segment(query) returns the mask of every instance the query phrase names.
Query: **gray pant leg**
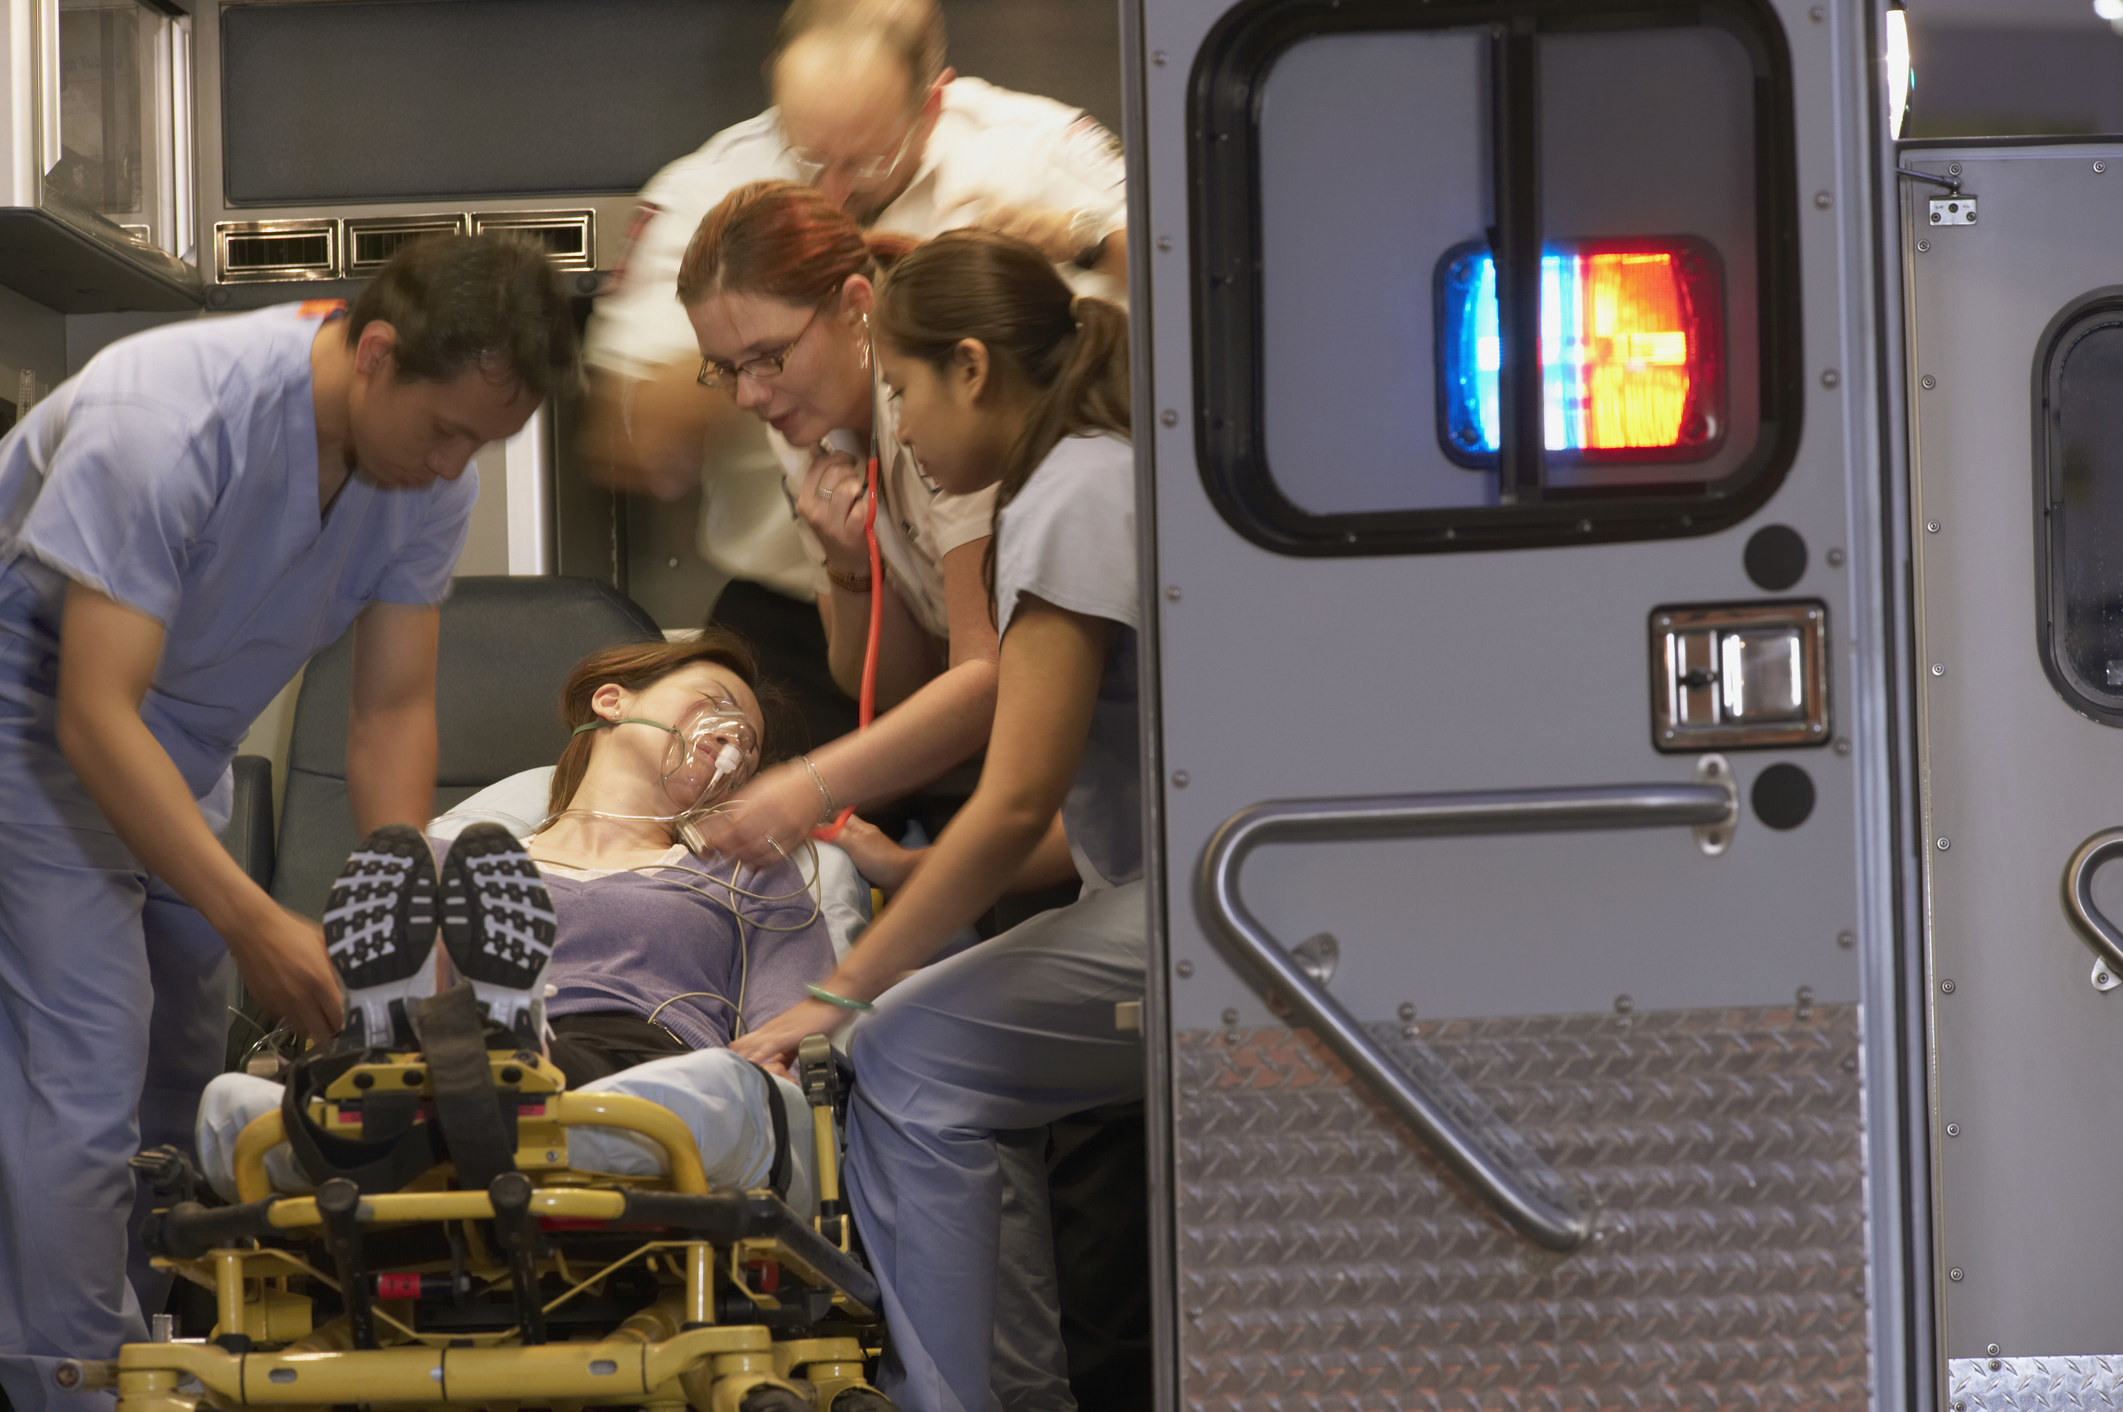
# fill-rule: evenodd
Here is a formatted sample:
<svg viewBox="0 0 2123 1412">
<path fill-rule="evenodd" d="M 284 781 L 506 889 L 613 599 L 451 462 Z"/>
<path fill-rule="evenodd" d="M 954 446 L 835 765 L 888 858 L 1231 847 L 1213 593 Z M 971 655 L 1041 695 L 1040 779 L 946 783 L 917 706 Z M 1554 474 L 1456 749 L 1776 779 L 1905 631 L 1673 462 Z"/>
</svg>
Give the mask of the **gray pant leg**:
<svg viewBox="0 0 2123 1412">
<path fill-rule="evenodd" d="M 849 1113 L 848 1193 L 884 1294 L 892 1340 L 884 1390 L 908 1412 L 988 1412 L 999 1407 L 993 1364 L 999 1327 L 1018 1345 L 1032 1328 L 1058 1345 L 1050 1253 L 1043 1264 L 1024 1257 L 1002 1227 L 1007 1164 L 999 1148 L 999 1135 L 1038 1127 L 1067 1114 L 1136 1095 L 1142 1088 L 1142 1052 L 1138 1036 L 1115 1031 L 1114 1006 L 1143 995 L 1145 892 L 1139 883 L 1095 893 L 905 980 L 884 995 L 851 1041 L 857 1079 Z M 1027 1405 L 1068 1408 L 1069 1391 L 1050 1376 L 1045 1390 L 1012 1389 Z"/>
<path fill-rule="evenodd" d="M 233 962 L 222 939 L 203 917 L 159 880 L 150 879 L 142 921 L 153 996 L 147 1073 L 139 1108 L 139 1148 L 174 1145 L 196 1159 L 194 1132 L 201 1094 L 225 1062 Z M 144 1311 L 159 1311 L 167 1301 L 174 1275 L 152 1269 L 137 1232 L 156 1199 L 145 1180 L 139 1182 L 128 1230 L 128 1274 Z"/>
<path fill-rule="evenodd" d="M 1069 1395 L 1067 1350 L 1061 1337 L 1058 1279 L 1046 1181 L 1047 1127 L 997 1134 L 997 1151 L 1003 1180 L 998 1243 L 998 1288 L 1018 1291 L 1020 1296 L 997 1307 L 990 1386 L 1000 1404 L 1014 1412 L 1068 1412 L 1075 1405 Z"/>
<path fill-rule="evenodd" d="M 152 991 L 141 920 L 145 880 L 116 836 L 101 830 L 0 824 L 0 1382 L 17 1412 L 109 1412 L 109 1393 L 60 1393 L 50 1376 L 58 1359 L 115 1356 L 121 1343 L 147 1334 L 136 1297 L 126 1278 L 127 1225 L 136 1183 L 127 1161 L 138 1149 L 138 1117 L 148 1057 Z"/>
</svg>

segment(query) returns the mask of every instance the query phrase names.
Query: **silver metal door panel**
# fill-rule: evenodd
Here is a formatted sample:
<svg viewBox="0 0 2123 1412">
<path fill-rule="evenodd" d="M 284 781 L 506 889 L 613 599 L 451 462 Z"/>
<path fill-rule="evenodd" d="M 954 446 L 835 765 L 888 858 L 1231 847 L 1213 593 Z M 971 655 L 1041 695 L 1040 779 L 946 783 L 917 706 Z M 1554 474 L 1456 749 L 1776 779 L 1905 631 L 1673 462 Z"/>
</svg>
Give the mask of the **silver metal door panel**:
<svg viewBox="0 0 2123 1412">
<path fill-rule="evenodd" d="M 2014 1360 L 2079 1359 L 2123 1349 L 2114 1313 L 2123 1237 L 2112 1216 L 2123 1094 L 2103 1077 L 2123 1067 L 2123 997 L 2097 993 L 2088 982 L 2094 956 L 2065 920 L 2059 882 L 2066 860 L 2090 833 L 2123 822 L 2123 734 L 2076 713 L 2048 683 L 2038 657 L 2030 376 L 2039 339 L 2052 318 L 2082 293 L 2123 282 L 2114 231 L 2123 220 L 2123 187 L 2093 163 L 2123 172 L 2123 146 L 1911 152 L 1908 163 L 1933 172 L 1959 161 L 1982 217 L 1978 225 L 1931 230 L 1922 214 L 1935 190 L 1909 184 L 1916 249 L 1910 257 L 1911 375 L 1934 386 L 1915 392 L 1915 506 L 1917 560 L 1922 768 L 1924 772 L 1939 1265 L 1943 1352 L 1953 1361 L 1955 1396 L 1973 1406 L 2032 1406 L 2029 1364 L 2002 1378 L 1988 1370 L 1992 1344 Z M 2123 916 L 2123 878 L 2099 877 L 2095 897 Z"/>
<path fill-rule="evenodd" d="M 1680 540 L 1508 552 L 1321 560 L 1275 555 L 1240 538 L 1209 503 L 1196 470 L 1189 291 L 1188 75 L 1221 0 L 1139 0 L 1133 128 L 1140 408 L 1156 688 L 1154 859 L 1163 930 L 1149 1018 L 1173 1171 L 1171 1296 L 1160 1312 L 1186 1406 L 1709 1405 L 1856 1406 L 1866 1398 L 1867 1336 L 1890 1368 L 1900 1356 L 1897 1275 L 1876 1292 L 1883 1319 L 1868 1332 L 1860 1111 L 1866 1071 L 1892 1072 L 1890 1025 L 1861 1037 L 1860 1009 L 1891 945 L 1880 624 L 1871 523 L 1877 472 L 1868 134 L 1862 12 L 1779 3 L 1795 74 L 1806 385 L 1804 435 L 1791 474 L 1765 508 L 1731 531 Z M 1193 911 L 1193 873 L 1214 830 L 1263 799 L 1692 780 L 1694 760 L 1650 745 L 1647 616 L 1661 604 L 1765 599 L 1741 566 L 1747 536 L 1771 522 L 1796 528 L 1811 551 L 1805 578 L 1786 593 L 1828 606 L 1836 732 L 1854 747 L 1733 756 L 1743 793 L 1770 762 L 1802 764 L 1819 794 L 1806 824 L 1778 834 L 1745 810 L 1730 850 L 1707 858 L 1684 831 L 1268 848 L 1248 867 L 1245 898 L 1286 945 L 1327 930 L 1342 942 L 1332 992 L 1397 1042 L 1428 1045 L 1586 1198 L 1601 1235 L 1561 1260 L 1519 1241 L 1224 964 Z M 1400 262 L 1420 289 L 1438 253 L 1378 223 L 1344 222 L 1317 246 L 1353 280 Z M 1367 318 L 1334 351 L 1374 399 L 1395 359 L 1393 318 Z M 1262 212 L 1294 258 L 1334 212 Z M 1894 1142 L 1875 1133 L 1876 1227 L 1894 1225 Z M 1433 438 L 1428 384 L 1398 392 L 1412 444 Z M 1395 188 L 1400 140 L 1361 153 L 1372 183 Z M 1377 484 L 1339 466 L 1306 481 L 1348 498 Z M 1659 1142 L 1683 1129 L 1728 1159 L 1706 1166 Z M 1421 1017 L 1405 1039 L 1396 1009 L 1406 1001 Z"/>
</svg>

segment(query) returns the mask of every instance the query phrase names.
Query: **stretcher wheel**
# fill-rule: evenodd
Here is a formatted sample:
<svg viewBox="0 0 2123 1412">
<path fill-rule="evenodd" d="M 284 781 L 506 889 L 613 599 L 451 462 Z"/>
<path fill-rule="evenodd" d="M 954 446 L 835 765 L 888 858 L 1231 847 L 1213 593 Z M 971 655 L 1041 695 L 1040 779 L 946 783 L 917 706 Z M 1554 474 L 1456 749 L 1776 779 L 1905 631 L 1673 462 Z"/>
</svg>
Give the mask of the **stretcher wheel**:
<svg viewBox="0 0 2123 1412">
<path fill-rule="evenodd" d="M 872 1388 L 864 1387 L 846 1388 L 831 1403 L 831 1412 L 898 1412 L 896 1405 L 881 1393 Z"/>
<path fill-rule="evenodd" d="M 739 1412 L 813 1412 L 810 1402 L 789 1388 L 775 1385 L 761 1385 L 748 1392 L 739 1403 Z"/>
</svg>

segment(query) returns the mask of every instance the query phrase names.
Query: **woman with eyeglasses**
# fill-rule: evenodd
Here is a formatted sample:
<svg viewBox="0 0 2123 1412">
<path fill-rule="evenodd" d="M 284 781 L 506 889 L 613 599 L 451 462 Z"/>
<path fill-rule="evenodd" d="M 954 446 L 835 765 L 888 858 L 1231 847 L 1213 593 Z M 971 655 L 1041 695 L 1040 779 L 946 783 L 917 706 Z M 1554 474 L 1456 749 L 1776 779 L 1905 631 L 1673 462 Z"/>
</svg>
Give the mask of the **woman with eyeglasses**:
<svg viewBox="0 0 2123 1412">
<path fill-rule="evenodd" d="M 840 811 L 902 796 L 939 777 L 986 743 L 995 709 L 997 642 L 982 575 L 993 519 L 993 490 L 950 495 L 928 481 L 896 434 L 893 407 L 875 372 L 868 319 L 880 268 L 912 245 L 903 237 L 866 235 L 855 219 L 812 187 L 763 181 L 735 190 L 701 222 L 681 267 L 677 288 L 703 355 L 699 378 L 769 425 L 783 458 L 793 507 L 819 567 L 817 589 L 834 679 L 852 696 L 863 671 L 873 593 L 884 598 L 875 687 L 879 716 L 870 731 L 837 740 L 760 776 L 708 830 L 710 846 L 751 864 L 770 863 Z M 1026 886 L 1065 880 L 1074 872 L 1059 832 L 1019 881 Z M 873 581 L 865 536 L 867 461 L 874 450 L 879 470 L 875 525 L 884 573 Z"/>
</svg>

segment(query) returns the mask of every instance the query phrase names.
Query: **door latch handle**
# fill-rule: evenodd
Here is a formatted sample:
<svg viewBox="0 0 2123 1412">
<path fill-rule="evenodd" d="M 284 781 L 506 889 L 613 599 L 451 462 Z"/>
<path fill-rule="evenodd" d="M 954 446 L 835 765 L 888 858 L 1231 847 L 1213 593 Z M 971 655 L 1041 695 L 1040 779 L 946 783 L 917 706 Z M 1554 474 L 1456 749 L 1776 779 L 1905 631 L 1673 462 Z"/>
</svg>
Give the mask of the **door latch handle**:
<svg viewBox="0 0 2123 1412">
<path fill-rule="evenodd" d="M 2115 989 L 2123 972 L 2123 934 L 2092 899 L 2092 878 L 2103 864 L 2123 856 L 2123 828 L 2114 828 L 2095 833 L 2083 842 L 2070 858 L 2063 876 L 2063 897 L 2065 910 L 2079 932 L 2096 954 L 2093 984 L 2100 991 Z"/>
</svg>

